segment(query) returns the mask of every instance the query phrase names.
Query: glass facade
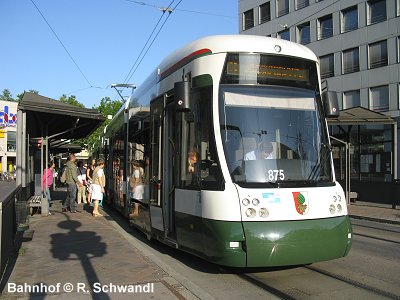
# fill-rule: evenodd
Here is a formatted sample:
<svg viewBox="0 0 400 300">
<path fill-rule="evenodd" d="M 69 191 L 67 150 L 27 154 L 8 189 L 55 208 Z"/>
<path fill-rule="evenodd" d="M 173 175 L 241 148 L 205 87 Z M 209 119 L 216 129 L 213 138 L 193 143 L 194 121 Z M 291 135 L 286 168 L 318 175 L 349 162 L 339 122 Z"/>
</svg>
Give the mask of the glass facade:
<svg viewBox="0 0 400 300">
<path fill-rule="evenodd" d="M 12 131 L 8 131 L 7 134 L 7 151 L 10 152 L 16 152 L 16 132 Z"/>
<path fill-rule="evenodd" d="M 310 22 L 309 22 L 301 24 L 297 27 L 298 37 L 298 38 L 297 42 L 304 45 L 310 43 L 311 39 L 310 38 Z"/>
<path fill-rule="evenodd" d="M 343 61 L 342 70 L 342 74 L 346 74 L 356 72 L 358 72 L 360 68 L 359 67 L 359 51 L 358 47 L 356 48 L 350 49 L 343 51 L 342 56 Z"/>
<path fill-rule="evenodd" d="M 369 25 L 387 20 L 386 7 L 386 0 L 374 0 L 372 1 L 368 1 L 368 25 Z"/>
<path fill-rule="evenodd" d="M 383 40 L 385 41 L 376 42 L 376 43 L 369 44 L 368 48 L 369 54 L 369 68 L 371 69 L 380 67 L 385 66 L 388 64 L 387 40 Z"/>
<path fill-rule="evenodd" d="M 322 79 L 335 76 L 334 75 L 334 55 L 332 54 L 331 54 L 324 56 L 320 57 L 320 67 L 321 77 Z"/>
<path fill-rule="evenodd" d="M 351 144 L 350 151 L 350 168 L 351 179 L 363 181 L 383 181 L 388 182 L 392 181 L 392 176 L 393 140 L 393 136 L 392 125 L 373 124 L 369 125 L 348 126 L 346 125 L 336 126 L 331 126 L 330 130 L 332 135 L 343 140 L 347 140 L 347 135 Z M 338 180 L 344 180 L 345 176 L 345 155 L 344 146 L 333 143 L 333 154 L 336 176 Z"/>
<path fill-rule="evenodd" d="M 318 35 L 318 39 L 325 39 L 333 36 L 333 22 L 332 15 L 328 15 L 318 19 L 319 28 Z"/>
<path fill-rule="evenodd" d="M 376 111 L 388 111 L 389 107 L 389 89 L 387 85 L 386 86 L 382 86 L 370 88 L 370 109 Z"/>
<path fill-rule="evenodd" d="M 254 27 L 254 10 L 252 9 L 243 13 L 243 30 L 246 30 Z"/>
<path fill-rule="evenodd" d="M 296 10 L 302 9 L 303 8 L 309 6 L 309 0 L 297 0 L 296 3 Z"/>
<path fill-rule="evenodd" d="M 277 0 L 277 4 L 276 2 L 277 8 L 277 16 L 279 17 L 285 15 L 289 13 L 289 0 Z"/>
<path fill-rule="evenodd" d="M 358 27 L 358 13 L 357 6 L 353 6 L 342 11 L 342 26 L 341 33 L 357 29 Z"/>
<path fill-rule="evenodd" d="M 261 24 L 267 22 L 271 20 L 271 13 L 270 2 L 268 2 L 261 5 L 260 4 L 259 11 L 259 24 Z"/>
<path fill-rule="evenodd" d="M 278 38 L 290 41 L 290 30 L 288 29 L 286 30 L 280 31 L 278 34 Z"/>
</svg>

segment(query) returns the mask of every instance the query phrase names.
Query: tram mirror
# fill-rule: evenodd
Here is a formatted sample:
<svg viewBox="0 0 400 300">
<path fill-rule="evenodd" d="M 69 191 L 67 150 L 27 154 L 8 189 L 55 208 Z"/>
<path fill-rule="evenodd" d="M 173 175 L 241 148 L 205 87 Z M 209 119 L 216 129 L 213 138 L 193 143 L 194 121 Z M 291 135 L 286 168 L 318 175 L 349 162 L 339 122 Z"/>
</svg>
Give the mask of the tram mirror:
<svg viewBox="0 0 400 300">
<path fill-rule="evenodd" d="M 335 118 L 339 117 L 339 108 L 337 96 L 337 93 L 333 91 L 324 91 L 322 94 L 322 102 L 326 118 Z"/>
<path fill-rule="evenodd" d="M 179 111 L 190 111 L 190 82 L 186 81 L 182 81 L 180 82 L 176 82 L 174 85 L 174 92 L 175 96 L 176 110 Z"/>
</svg>

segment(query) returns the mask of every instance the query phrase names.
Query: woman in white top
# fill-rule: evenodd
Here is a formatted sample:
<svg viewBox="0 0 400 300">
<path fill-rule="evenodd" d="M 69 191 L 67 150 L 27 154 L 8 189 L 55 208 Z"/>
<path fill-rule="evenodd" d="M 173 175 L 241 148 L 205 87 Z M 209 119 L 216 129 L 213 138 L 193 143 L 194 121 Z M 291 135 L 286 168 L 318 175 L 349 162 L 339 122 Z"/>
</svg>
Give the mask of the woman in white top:
<svg viewBox="0 0 400 300">
<path fill-rule="evenodd" d="M 95 169 L 93 173 L 92 194 L 92 200 L 94 204 L 93 205 L 94 208 L 92 213 L 94 217 L 101 216 L 103 215 L 99 213 L 98 208 L 99 200 L 100 202 L 103 198 L 105 183 L 104 165 L 104 161 L 100 158 L 97 163 L 97 167 Z"/>
<path fill-rule="evenodd" d="M 134 209 L 133 213 L 130 214 L 130 216 L 135 217 L 139 215 L 139 203 L 137 202 L 143 202 L 144 187 L 143 182 L 144 171 L 139 162 L 137 161 L 133 161 L 132 164 L 132 172 L 130 180 L 130 185 L 132 189 L 133 193 L 133 197 L 135 201 L 134 205 Z"/>
</svg>

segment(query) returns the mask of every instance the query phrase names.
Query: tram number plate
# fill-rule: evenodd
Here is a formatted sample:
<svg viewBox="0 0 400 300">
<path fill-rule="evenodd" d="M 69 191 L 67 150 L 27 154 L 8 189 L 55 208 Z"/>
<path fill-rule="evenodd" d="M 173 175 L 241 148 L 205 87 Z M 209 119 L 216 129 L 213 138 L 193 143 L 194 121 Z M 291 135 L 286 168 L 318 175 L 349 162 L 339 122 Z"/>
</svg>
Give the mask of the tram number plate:
<svg viewBox="0 0 400 300">
<path fill-rule="evenodd" d="M 285 179 L 284 170 L 282 169 L 268 169 L 266 173 L 268 180 L 271 181 L 283 180 Z"/>
</svg>

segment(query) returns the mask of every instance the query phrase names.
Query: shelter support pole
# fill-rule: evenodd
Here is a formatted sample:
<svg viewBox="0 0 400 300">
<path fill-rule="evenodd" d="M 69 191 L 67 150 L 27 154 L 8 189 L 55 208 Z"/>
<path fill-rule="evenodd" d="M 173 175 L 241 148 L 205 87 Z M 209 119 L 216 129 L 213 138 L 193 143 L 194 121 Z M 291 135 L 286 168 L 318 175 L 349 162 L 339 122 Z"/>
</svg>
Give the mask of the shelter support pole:
<svg viewBox="0 0 400 300">
<path fill-rule="evenodd" d="M 398 134 L 397 127 L 397 122 L 394 122 L 393 127 L 393 162 L 392 167 L 393 165 L 393 180 L 395 185 L 395 197 L 393 197 L 392 204 L 392 208 L 396 210 L 396 203 L 400 197 L 400 187 L 396 186 L 400 183 L 397 183 L 398 174 L 396 173 L 398 172 L 397 167 L 397 161 L 398 157 L 397 156 L 398 152 L 398 148 L 397 143 L 398 142 L 397 137 L 397 132 Z"/>
<path fill-rule="evenodd" d="M 347 201 L 347 205 L 350 205 L 350 143 L 348 143 L 335 137 L 331 136 L 330 135 L 330 139 L 334 140 L 340 143 L 345 145 L 345 196 Z"/>
<path fill-rule="evenodd" d="M 26 177 L 28 173 L 27 166 L 27 158 L 26 131 L 26 113 L 19 109 L 17 112 L 17 155 L 16 159 L 17 165 L 17 175 L 16 182 L 17 186 L 21 185 L 22 187 L 26 187 Z"/>
</svg>

